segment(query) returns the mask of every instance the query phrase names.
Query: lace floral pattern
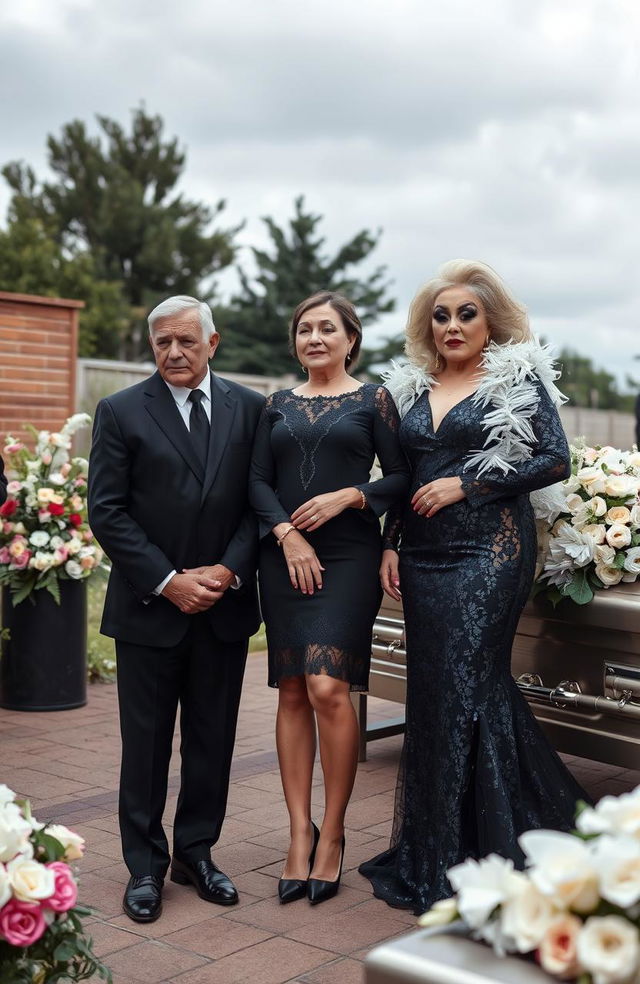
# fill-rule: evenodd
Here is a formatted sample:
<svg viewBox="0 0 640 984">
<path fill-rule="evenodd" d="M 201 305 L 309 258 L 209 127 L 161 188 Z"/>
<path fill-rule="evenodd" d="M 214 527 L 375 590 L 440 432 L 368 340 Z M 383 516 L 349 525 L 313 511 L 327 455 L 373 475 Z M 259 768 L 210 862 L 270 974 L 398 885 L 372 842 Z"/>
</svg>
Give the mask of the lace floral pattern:
<svg viewBox="0 0 640 984">
<path fill-rule="evenodd" d="M 371 632 L 381 596 L 378 574 L 381 550 L 379 517 L 406 492 L 409 470 L 399 443 L 399 418 L 393 401 L 384 387 L 366 383 L 358 389 L 338 396 L 304 398 L 287 389 L 268 398 L 257 433 L 250 483 L 250 498 L 259 518 L 262 537 L 260 565 L 260 592 L 269 650 L 269 684 L 276 687 L 281 677 L 324 673 L 349 682 L 352 690 L 367 690 L 371 645 Z M 283 551 L 277 547 L 270 531 L 281 522 L 288 522 L 295 508 L 317 495 L 353 486 L 363 492 L 368 507 L 347 509 L 312 533 L 304 533 L 324 568 L 322 589 L 305 596 L 291 586 Z M 369 480 L 375 456 L 381 463 L 382 479 Z"/>
<path fill-rule="evenodd" d="M 413 512 L 408 501 L 388 513 L 384 539 L 400 549 L 400 579 L 405 616 L 407 651 L 406 734 L 397 790 L 391 849 L 361 866 L 361 872 L 371 880 L 376 895 L 395 905 L 421 912 L 452 892 L 445 871 L 468 856 L 481 857 L 493 851 L 522 863 L 517 838 L 524 830 L 537 827 L 571 829 L 577 800 L 585 795 L 546 740 L 510 674 L 511 648 L 520 613 L 528 595 L 534 574 L 536 539 L 533 513 L 527 493 L 568 475 L 569 452 L 556 409 L 545 389 L 538 386 L 539 403 L 533 423 L 536 441 L 531 458 L 507 474 L 462 472 L 470 448 L 482 447 L 484 410 L 468 398 L 449 411 L 435 434 L 427 393 L 422 394 L 401 422 L 400 438 L 410 461 L 412 476 L 408 500 L 418 487 L 438 478 L 461 474 L 466 497 L 427 520 Z"/>
</svg>

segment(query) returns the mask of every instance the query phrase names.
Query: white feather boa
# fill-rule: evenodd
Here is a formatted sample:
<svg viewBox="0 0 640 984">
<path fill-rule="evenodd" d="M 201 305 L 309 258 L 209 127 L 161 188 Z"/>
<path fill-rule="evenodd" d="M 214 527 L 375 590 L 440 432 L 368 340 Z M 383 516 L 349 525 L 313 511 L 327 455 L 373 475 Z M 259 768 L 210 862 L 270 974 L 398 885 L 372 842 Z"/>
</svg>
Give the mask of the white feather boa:
<svg viewBox="0 0 640 984">
<path fill-rule="evenodd" d="M 475 468 L 479 477 L 486 472 L 499 470 L 504 474 L 517 470 L 517 465 L 531 458 L 536 441 L 531 422 L 538 409 L 539 399 L 535 385 L 538 380 L 545 388 L 555 406 L 559 406 L 567 400 L 554 384 L 561 374 L 553 362 L 550 346 L 542 346 L 536 339 L 525 342 L 500 345 L 491 343 L 485 351 L 482 364 L 484 375 L 473 397 L 474 403 L 486 409 L 482 427 L 487 433 L 483 447 L 469 452 L 464 468 Z M 438 383 L 436 378 L 411 363 L 397 367 L 383 375 L 384 383 L 394 399 L 401 417 L 405 416 L 422 393 L 430 390 Z M 552 523 L 563 507 L 566 498 L 558 483 L 530 494 L 536 517 Z"/>
</svg>

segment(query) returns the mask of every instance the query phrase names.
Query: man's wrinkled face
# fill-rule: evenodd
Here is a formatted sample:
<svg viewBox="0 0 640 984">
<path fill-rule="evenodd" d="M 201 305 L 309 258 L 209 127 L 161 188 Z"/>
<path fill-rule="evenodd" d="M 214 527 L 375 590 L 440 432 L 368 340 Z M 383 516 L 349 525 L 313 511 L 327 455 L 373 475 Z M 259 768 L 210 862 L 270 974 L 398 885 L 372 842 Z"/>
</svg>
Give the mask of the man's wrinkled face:
<svg viewBox="0 0 640 984">
<path fill-rule="evenodd" d="M 193 389 L 198 386 L 207 373 L 208 362 L 213 356 L 219 341 L 219 335 L 215 332 L 208 341 L 203 338 L 203 333 L 197 309 L 188 310 L 158 319 L 150 336 L 151 345 L 158 370 L 164 380 L 175 386 Z"/>
</svg>

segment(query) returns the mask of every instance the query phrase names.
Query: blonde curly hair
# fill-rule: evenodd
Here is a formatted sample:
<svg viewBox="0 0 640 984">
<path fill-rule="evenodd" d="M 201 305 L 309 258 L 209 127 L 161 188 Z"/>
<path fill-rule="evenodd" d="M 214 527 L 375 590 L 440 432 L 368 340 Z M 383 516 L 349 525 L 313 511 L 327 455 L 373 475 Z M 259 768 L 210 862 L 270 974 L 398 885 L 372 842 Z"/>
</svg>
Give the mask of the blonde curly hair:
<svg viewBox="0 0 640 984">
<path fill-rule="evenodd" d="M 405 352 L 411 362 L 433 375 L 442 370 L 442 355 L 440 369 L 436 369 L 436 349 L 432 326 L 432 314 L 438 297 L 445 289 L 464 285 L 474 292 L 482 304 L 488 323 L 491 341 L 499 344 L 527 341 L 531 336 L 526 309 L 512 295 L 498 274 L 489 266 L 479 261 L 457 259 L 445 263 L 438 272 L 437 276 L 426 283 L 419 291 L 411 303 L 406 330 Z"/>
</svg>

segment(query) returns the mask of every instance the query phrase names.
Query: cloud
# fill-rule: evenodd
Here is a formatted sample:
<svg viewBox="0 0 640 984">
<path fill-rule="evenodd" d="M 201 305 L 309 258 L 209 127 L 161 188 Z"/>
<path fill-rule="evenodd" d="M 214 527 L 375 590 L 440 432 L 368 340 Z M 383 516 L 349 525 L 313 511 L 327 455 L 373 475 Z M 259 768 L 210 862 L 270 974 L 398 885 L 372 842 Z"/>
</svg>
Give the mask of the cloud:
<svg viewBox="0 0 640 984">
<path fill-rule="evenodd" d="M 308 2 L 241 0 L 225 7 L 200 0 L 181 5 L 143 0 L 60 0 L 23 0 L 0 11 L 0 83 L 6 96 L 0 118 L 5 159 L 24 158 L 43 169 L 45 136 L 76 116 L 91 122 L 96 111 L 122 119 L 141 101 L 165 118 L 167 135 L 177 135 L 187 149 L 186 192 L 209 201 L 228 200 L 225 224 L 248 219 L 239 241 L 264 245 L 263 214 L 285 223 L 296 195 L 305 192 L 309 206 L 323 215 L 329 252 L 361 228 L 385 230 L 371 267 L 386 262 L 398 302 L 398 314 L 385 318 L 379 331 L 399 330 L 413 292 L 445 260 L 455 256 L 479 257 L 495 266 L 529 307 L 534 325 L 562 344 L 571 344 L 622 376 L 637 335 L 640 300 L 636 268 L 640 157 L 639 61 L 640 15 L 633 0 L 531 0 L 525 5 L 503 0 L 451 0 L 438 6 L 414 0 L 329 0 Z M 222 291 L 233 289 L 233 275 L 221 277 Z"/>
</svg>

